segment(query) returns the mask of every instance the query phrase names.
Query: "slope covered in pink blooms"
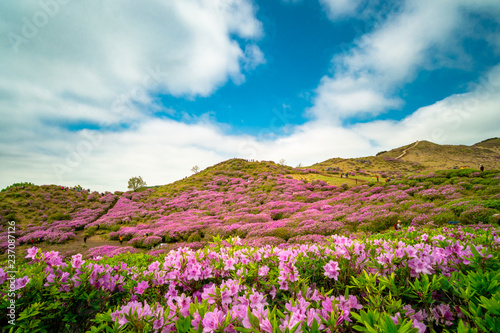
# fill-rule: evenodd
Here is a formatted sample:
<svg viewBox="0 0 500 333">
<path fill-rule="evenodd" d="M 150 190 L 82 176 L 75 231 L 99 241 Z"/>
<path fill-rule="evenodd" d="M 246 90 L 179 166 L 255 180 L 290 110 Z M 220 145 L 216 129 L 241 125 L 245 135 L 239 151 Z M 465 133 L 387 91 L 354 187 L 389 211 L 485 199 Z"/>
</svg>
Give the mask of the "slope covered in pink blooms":
<svg viewBox="0 0 500 333">
<path fill-rule="evenodd" d="M 473 170 L 448 171 L 406 177 L 382 183 L 370 183 L 353 187 L 329 185 L 323 181 L 306 182 L 294 179 L 284 174 L 268 172 L 252 173 L 237 170 L 218 170 L 207 177 L 203 175 L 193 177 L 191 186 L 175 192 L 168 186 L 154 190 L 150 189 L 143 192 L 124 194 L 113 208 L 87 227 L 101 225 L 105 228 L 118 225 L 121 229 L 108 233 L 111 240 L 122 236 L 131 246 L 148 248 L 160 243 L 197 242 L 210 240 L 216 234 L 224 237 L 238 236 L 249 245 L 305 242 L 309 240 L 319 241 L 326 236 L 333 234 L 367 233 L 378 232 L 391 228 L 400 219 L 405 226 L 418 226 L 426 224 L 443 225 L 451 221 L 458 221 L 463 224 L 478 223 L 489 223 L 493 214 L 500 208 L 500 178 L 498 172 L 480 173 Z M 240 160 L 235 165 L 243 169 L 247 165 Z"/>
<path fill-rule="evenodd" d="M 492 214 L 500 212 L 500 171 L 481 172 L 471 169 L 438 171 L 424 174 L 391 174 L 391 181 L 350 183 L 335 186 L 320 180 L 301 180 L 299 175 L 323 176 L 319 170 L 296 169 L 268 162 L 251 162 L 234 158 L 173 184 L 131 192 L 100 193 L 49 186 L 14 186 L 0 193 L 0 239 L 3 250 L 9 248 L 7 221 L 16 221 L 17 272 L 14 278 L 8 272 L 8 260 L 0 265 L 0 311 L 8 312 L 11 290 L 15 291 L 17 323 L 13 332 L 405 332 L 500 332 L 500 230 Z M 92 248 L 77 254 L 43 251 L 36 247 L 77 243 L 73 239 L 83 235 L 107 240 L 107 245 Z M 393 226 L 399 219 L 404 229 L 395 231 Z M 12 328 L 4 317 L 0 317 L 2 327 Z"/>
<path fill-rule="evenodd" d="M 17 245 L 45 242 L 51 244 L 68 242 L 75 238 L 75 234 L 107 212 L 120 197 L 109 192 L 104 193 L 92 192 L 85 190 L 78 190 L 52 185 L 37 186 L 33 185 L 11 187 L 6 191 L 0 192 L 0 253 L 6 249 L 8 236 L 7 227 L 9 221 L 15 221 L 16 237 Z"/>
<path fill-rule="evenodd" d="M 16 207 L 17 216 L 28 210 L 42 214 L 30 220 L 30 215 L 24 216 L 18 229 L 18 245 L 29 244 L 32 239 L 52 243 L 71 241 L 78 230 L 83 229 L 88 236 L 98 233 L 112 242 L 122 237 L 126 246 L 149 249 L 161 244 L 165 249 L 176 248 L 172 244 L 180 243 L 199 248 L 218 234 L 223 237 L 238 236 L 248 245 L 270 245 L 303 243 L 310 241 L 319 242 L 326 236 L 334 234 L 375 233 L 389 229 L 400 219 L 403 226 L 442 225 L 454 221 L 464 224 L 493 222 L 491 216 L 500 210 L 500 175 L 498 171 L 479 172 L 473 169 L 440 171 L 424 174 L 400 176 L 388 182 L 373 182 L 355 186 L 333 186 L 319 180 L 309 182 L 292 178 L 290 174 L 313 174 L 319 171 L 295 169 L 271 163 L 248 162 L 236 159 L 220 164 L 184 180 L 158 188 L 152 188 L 137 192 L 115 193 L 93 193 L 57 190 L 69 196 L 64 200 L 54 195 L 50 197 L 43 193 L 44 187 L 34 187 L 30 190 L 9 189 L 3 197 L 26 196 L 27 200 L 19 201 Z M 47 204 L 37 199 L 44 196 L 46 201 L 66 208 L 68 220 L 50 220 L 43 210 Z M 2 205 L 5 216 L 14 209 Z M 6 230 L 0 230 L 0 239 L 6 237 Z"/>
</svg>

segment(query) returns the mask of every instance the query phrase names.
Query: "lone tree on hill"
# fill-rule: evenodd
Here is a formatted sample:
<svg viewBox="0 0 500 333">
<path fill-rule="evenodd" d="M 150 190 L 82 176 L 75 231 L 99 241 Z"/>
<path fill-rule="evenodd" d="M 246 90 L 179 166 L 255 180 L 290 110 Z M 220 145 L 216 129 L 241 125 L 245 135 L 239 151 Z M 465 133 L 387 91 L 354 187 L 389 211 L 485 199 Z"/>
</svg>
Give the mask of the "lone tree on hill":
<svg viewBox="0 0 500 333">
<path fill-rule="evenodd" d="M 146 182 L 140 176 L 138 177 L 133 177 L 129 179 L 128 184 L 128 189 L 132 190 L 134 191 L 138 189 L 146 186 Z"/>
<path fill-rule="evenodd" d="M 191 170 L 192 172 L 196 174 L 197 173 L 199 172 L 199 166 L 195 165 Z"/>
</svg>

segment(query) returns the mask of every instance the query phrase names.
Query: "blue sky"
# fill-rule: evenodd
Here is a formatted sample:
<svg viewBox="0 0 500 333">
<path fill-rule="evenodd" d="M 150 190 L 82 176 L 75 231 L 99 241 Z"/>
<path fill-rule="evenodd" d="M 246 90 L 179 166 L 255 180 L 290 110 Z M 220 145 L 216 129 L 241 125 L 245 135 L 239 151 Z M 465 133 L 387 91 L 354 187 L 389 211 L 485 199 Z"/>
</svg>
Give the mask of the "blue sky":
<svg viewBox="0 0 500 333">
<path fill-rule="evenodd" d="M 332 56 L 349 48 L 352 41 L 371 31 L 377 23 L 376 19 L 361 20 L 357 18 L 344 19 L 337 21 L 329 20 L 319 2 L 315 1 L 305 1 L 285 4 L 279 1 L 256 1 L 256 17 L 262 22 L 265 34 L 258 44 L 266 59 L 265 63 L 246 75 L 245 83 L 236 84 L 231 81 L 210 96 L 190 98 L 167 95 L 159 95 L 160 102 L 169 112 L 159 112 L 158 115 L 166 116 L 179 121 L 186 121 L 186 114 L 192 117 L 201 116 L 206 113 L 217 122 L 228 124 L 227 130 L 234 135 L 244 133 L 258 135 L 261 128 L 268 125 L 269 118 L 281 113 L 285 108 L 290 115 L 286 123 L 280 119 L 279 125 L 301 125 L 311 119 L 303 112 L 314 105 L 310 98 L 322 76 L 330 71 Z M 353 117 L 345 119 L 343 124 L 347 126 L 376 119 L 393 120 L 400 120 L 423 106 L 430 105 L 451 95 L 467 92 L 468 84 L 478 79 L 487 71 L 498 63 L 499 57 L 482 39 L 471 39 L 463 41 L 461 46 L 474 60 L 457 68 L 436 68 L 432 70 L 423 70 L 416 74 L 413 81 L 400 86 L 395 93 L 402 98 L 403 104 L 397 107 L 387 109 L 384 113 L 374 117 Z M 478 29 L 500 31 L 496 22 L 487 16 L 481 19 L 475 18 Z M 244 45 L 246 40 L 237 40 Z M 178 113 L 172 114 L 172 109 Z"/>
<path fill-rule="evenodd" d="M 282 111 L 284 104 L 289 108 L 288 112 L 294 115 L 288 119 L 293 124 L 302 124 L 308 120 L 303 111 L 312 105 L 309 96 L 317 85 L 322 76 L 329 71 L 332 55 L 343 44 L 348 43 L 355 37 L 356 31 L 347 23 L 333 24 L 324 14 L 320 4 L 312 1 L 289 5 L 276 1 L 256 1 L 256 17 L 262 22 L 265 35 L 257 42 L 267 61 L 246 75 L 246 81 L 241 84 L 229 83 L 210 96 L 191 99 L 178 98 L 167 95 L 161 97 L 162 103 L 165 107 L 199 116 L 207 112 L 211 112 L 216 121 L 231 125 L 230 131 L 236 133 L 246 133 L 257 134 L 261 128 L 268 125 L 269 118 Z M 177 115 L 176 119 L 181 120 L 183 115 Z M 285 125 L 282 120 L 279 125 Z"/>
<path fill-rule="evenodd" d="M 356 0 L 152 0 L 145 3 L 132 1 L 28 0 L 23 2 L 8 0 L 0 4 L 0 109 L 3 121 L 0 125 L 0 189 L 15 182 L 30 181 L 39 184 L 81 185 L 102 190 L 124 190 L 129 177 L 140 175 L 150 184 L 165 184 L 188 175 L 193 164 L 204 168 L 232 157 L 277 161 L 284 158 L 289 165 L 309 165 L 329 158 L 366 156 L 421 140 L 445 144 L 470 144 L 500 135 L 497 125 L 500 121 L 500 5 L 499 1 L 430 0 L 378 1 Z"/>
</svg>

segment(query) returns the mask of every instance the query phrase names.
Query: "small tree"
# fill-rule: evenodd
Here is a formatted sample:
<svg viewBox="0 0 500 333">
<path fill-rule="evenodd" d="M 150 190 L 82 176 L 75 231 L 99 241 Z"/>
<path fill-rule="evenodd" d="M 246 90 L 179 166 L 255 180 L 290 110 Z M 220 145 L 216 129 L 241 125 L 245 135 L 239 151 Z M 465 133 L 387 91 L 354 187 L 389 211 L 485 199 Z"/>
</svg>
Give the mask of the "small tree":
<svg viewBox="0 0 500 333">
<path fill-rule="evenodd" d="M 195 165 L 191 170 L 192 172 L 196 174 L 197 173 L 199 172 L 199 166 Z"/>
<path fill-rule="evenodd" d="M 138 189 L 146 186 L 146 182 L 140 176 L 138 177 L 133 177 L 129 179 L 128 184 L 128 189 L 134 191 Z"/>
<path fill-rule="evenodd" d="M 282 159 L 279 160 L 279 164 L 284 166 L 286 161 L 286 160 L 282 158 Z"/>
</svg>

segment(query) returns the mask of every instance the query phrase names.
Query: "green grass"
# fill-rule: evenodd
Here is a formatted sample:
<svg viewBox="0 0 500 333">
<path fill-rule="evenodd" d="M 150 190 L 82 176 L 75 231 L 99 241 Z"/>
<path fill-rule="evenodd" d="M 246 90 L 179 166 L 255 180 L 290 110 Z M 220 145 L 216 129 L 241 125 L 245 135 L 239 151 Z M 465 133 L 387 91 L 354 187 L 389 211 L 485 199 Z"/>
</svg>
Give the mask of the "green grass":
<svg viewBox="0 0 500 333">
<path fill-rule="evenodd" d="M 81 209 L 91 209 L 99 205 L 98 201 L 101 196 L 93 195 L 97 198 L 89 201 L 87 192 L 78 192 L 70 189 L 66 190 L 62 190 L 60 186 L 52 185 L 45 185 L 39 186 L 33 185 L 23 186 L 18 186 L 10 187 L 6 191 L 0 192 L 0 223 L 5 223 L 6 221 L 13 220 L 23 225 L 30 223 L 37 224 L 47 221 L 62 220 L 70 220 L 72 213 Z"/>
<path fill-rule="evenodd" d="M 361 175 L 351 176 L 348 178 L 341 178 L 340 175 L 334 175 L 312 174 L 289 174 L 288 176 L 298 180 L 305 180 L 309 182 L 316 180 L 324 181 L 330 185 L 339 186 L 343 184 L 347 184 L 351 186 L 355 185 L 359 185 L 366 184 L 372 182 L 373 177 Z M 385 179 L 379 178 L 381 183 L 385 183 Z"/>
<path fill-rule="evenodd" d="M 254 162 L 250 162 L 243 159 L 231 159 L 205 169 L 191 176 L 173 183 L 158 187 L 152 195 L 157 196 L 170 195 L 175 193 L 179 193 L 192 188 L 201 189 L 208 182 L 219 176 L 230 177 L 238 177 L 247 178 L 256 176 L 263 173 L 278 174 L 286 175 L 294 172 L 294 168 L 285 165 L 281 165 L 270 161 Z"/>
</svg>

